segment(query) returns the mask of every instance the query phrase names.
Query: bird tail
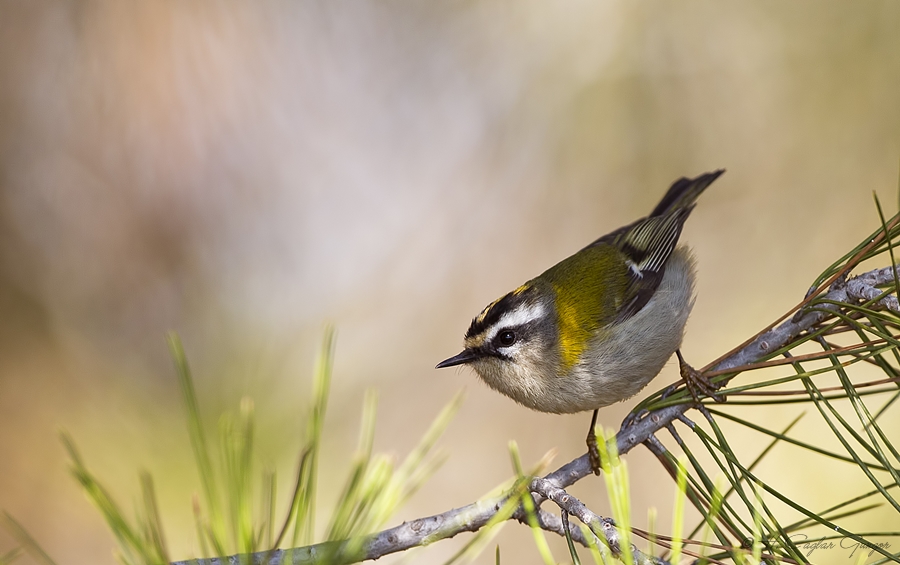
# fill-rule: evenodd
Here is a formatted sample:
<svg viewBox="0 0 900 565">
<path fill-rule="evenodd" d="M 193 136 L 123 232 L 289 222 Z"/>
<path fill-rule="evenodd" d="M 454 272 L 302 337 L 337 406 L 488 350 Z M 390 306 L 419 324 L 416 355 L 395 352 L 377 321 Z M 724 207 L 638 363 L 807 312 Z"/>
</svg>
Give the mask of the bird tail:
<svg viewBox="0 0 900 565">
<path fill-rule="evenodd" d="M 699 195 L 716 179 L 725 171 L 718 170 L 701 175 L 693 179 L 681 178 L 674 183 L 651 214 L 602 238 L 594 243 L 609 242 L 619 248 L 631 262 L 635 270 L 644 276 L 649 273 L 662 273 L 665 263 L 677 244 L 684 223 L 691 212 Z"/>
<path fill-rule="evenodd" d="M 705 173 L 691 180 L 683 177 L 675 181 L 648 217 L 657 217 L 666 215 L 676 210 L 686 208 L 690 211 L 699 195 L 713 182 L 724 173 L 724 168 L 709 173 Z"/>
<path fill-rule="evenodd" d="M 725 172 L 721 169 L 716 171 L 704 174 L 692 179 L 682 178 L 675 181 L 651 214 L 600 238 L 587 247 L 609 243 L 624 253 L 635 269 L 639 272 L 661 272 L 663 266 L 677 244 L 683 225 L 692 210 L 699 195 L 715 180 Z"/>
</svg>

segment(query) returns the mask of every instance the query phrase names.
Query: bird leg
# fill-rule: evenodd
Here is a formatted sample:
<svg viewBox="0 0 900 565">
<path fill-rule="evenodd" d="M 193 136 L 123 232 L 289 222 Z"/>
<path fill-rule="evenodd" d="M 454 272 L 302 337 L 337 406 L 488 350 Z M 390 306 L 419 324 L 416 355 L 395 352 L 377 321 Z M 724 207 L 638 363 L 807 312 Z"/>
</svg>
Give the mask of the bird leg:
<svg viewBox="0 0 900 565">
<path fill-rule="evenodd" d="M 685 362 L 680 350 L 676 350 L 676 354 L 679 362 L 680 374 L 695 403 L 700 405 L 700 394 L 712 398 L 715 402 L 720 403 L 726 400 L 724 396 L 716 393 L 718 386 L 694 368 Z"/>
<path fill-rule="evenodd" d="M 591 468 L 594 474 L 599 476 L 601 473 L 601 460 L 596 437 L 595 430 L 598 414 L 598 409 L 594 409 L 590 427 L 586 440 Z"/>
</svg>

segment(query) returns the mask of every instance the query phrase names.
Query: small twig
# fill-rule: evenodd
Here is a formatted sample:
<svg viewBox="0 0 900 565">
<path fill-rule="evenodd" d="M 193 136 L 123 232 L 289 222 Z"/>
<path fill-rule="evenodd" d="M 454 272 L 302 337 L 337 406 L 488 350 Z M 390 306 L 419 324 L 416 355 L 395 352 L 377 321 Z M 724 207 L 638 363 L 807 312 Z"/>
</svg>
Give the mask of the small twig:
<svg viewBox="0 0 900 565">
<path fill-rule="evenodd" d="M 818 351 L 796 356 L 789 359 L 772 359 L 762 362 L 751 363 L 740 367 L 742 371 L 746 371 L 781 366 L 791 364 L 800 361 L 805 361 L 826 359 L 831 356 L 844 354 L 853 355 L 855 351 L 859 349 L 859 345 L 851 345 L 849 346 L 839 346 L 828 352 Z M 724 369 L 720 370 L 709 371 L 703 374 L 709 378 L 733 372 L 733 369 Z M 866 345 L 873 346 L 887 343 L 886 339 L 880 338 L 865 342 Z M 842 366 L 849 366 L 852 362 L 844 362 Z M 900 336 L 890 336 L 896 340 Z M 731 392 L 727 394 L 740 394 L 737 392 Z"/>
<path fill-rule="evenodd" d="M 565 536 L 565 523 L 561 517 L 543 509 L 538 509 L 536 513 L 538 523 L 543 530 L 554 533 L 563 537 Z M 584 546 L 588 546 L 588 542 L 584 537 L 580 529 L 570 529 L 570 534 L 574 542 Z"/>
<path fill-rule="evenodd" d="M 598 538 L 602 535 L 613 556 L 619 558 L 621 554 L 621 537 L 612 519 L 600 517 L 594 513 L 576 498 L 546 479 L 542 478 L 536 478 L 531 481 L 530 488 L 535 493 L 546 499 L 550 500 L 570 515 L 575 516 L 591 530 Z M 640 565 L 671 565 L 666 560 L 643 553 L 632 544 L 631 549 L 635 564 Z"/>
<path fill-rule="evenodd" d="M 896 294 L 886 293 L 876 286 L 887 284 L 893 284 L 895 269 L 890 267 L 886 267 L 878 270 L 868 272 L 848 280 L 845 284 L 847 294 L 849 298 L 870 301 L 882 296 L 876 303 L 896 313 L 900 313 L 900 306 Z"/>
</svg>

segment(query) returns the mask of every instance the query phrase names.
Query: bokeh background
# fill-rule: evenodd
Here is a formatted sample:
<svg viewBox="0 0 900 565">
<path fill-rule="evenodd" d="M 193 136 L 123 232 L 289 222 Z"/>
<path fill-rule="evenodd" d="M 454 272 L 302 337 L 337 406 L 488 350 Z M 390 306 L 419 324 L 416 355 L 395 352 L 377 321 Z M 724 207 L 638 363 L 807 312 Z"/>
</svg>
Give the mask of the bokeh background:
<svg viewBox="0 0 900 565">
<path fill-rule="evenodd" d="M 506 442 L 517 439 L 527 465 L 555 447 L 559 464 L 581 454 L 589 415 L 553 416 L 533 413 L 486 389 L 469 371 L 433 370 L 434 363 L 457 352 L 469 321 L 484 305 L 605 232 L 647 213 L 674 178 L 723 167 L 729 171 L 703 197 L 683 233 L 700 262 L 698 297 L 683 351 L 699 366 L 743 340 L 798 301 L 816 274 L 879 225 L 871 193 L 877 189 L 889 214 L 896 210 L 900 135 L 900 3 L 827 1 L 465 2 L 36 2 L 2 0 L 0 16 L 0 507 L 14 515 L 60 563 L 113 563 L 113 539 L 68 472 L 58 430 L 73 434 L 85 458 L 127 510 L 139 497 L 138 470 L 153 473 L 175 558 L 196 555 L 190 496 L 198 489 L 178 386 L 163 336 L 171 328 L 182 335 L 209 423 L 250 395 L 257 405 L 260 458 L 286 481 L 296 462 L 315 355 L 327 322 L 339 329 L 334 384 L 326 423 L 322 507 L 336 496 L 355 445 L 364 391 L 375 388 L 381 397 L 375 449 L 403 456 L 456 391 L 466 389 L 466 401 L 441 443 L 449 460 L 393 522 L 468 504 L 511 475 Z M 629 457 L 637 521 L 655 505 L 665 532 L 674 490 L 650 456 L 639 448 Z M 786 457 L 778 474 L 806 503 L 835 486 L 835 476 Z M 534 562 L 538 557 L 525 527 L 508 526 L 499 538 L 505 563 Z M 440 562 L 466 541 L 465 534 L 413 555 L 412 562 Z M 608 509 L 600 480 L 587 481 L 576 489 L 599 513 Z M 633 401 L 604 410 L 605 424 L 616 425 Z M 822 553 L 820 562 L 847 562 L 846 552 Z M 676 367 L 668 366 L 654 384 L 675 381 Z M 765 444 L 760 436 L 746 436 L 749 452 Z M 0 531 L 0 551 L 13 546 L 12 539 Z M 566 554 L 553 539 L 558 560 Z"/>
</svg>

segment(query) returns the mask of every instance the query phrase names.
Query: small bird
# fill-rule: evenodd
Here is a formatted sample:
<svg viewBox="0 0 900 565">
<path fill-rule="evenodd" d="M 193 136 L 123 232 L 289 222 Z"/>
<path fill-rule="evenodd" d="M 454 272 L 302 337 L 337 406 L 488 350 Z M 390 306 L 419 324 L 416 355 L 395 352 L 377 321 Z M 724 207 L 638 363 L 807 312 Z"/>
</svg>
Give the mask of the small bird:
<svg viewBox="0 0 900 565">
<path fill-rule="evenodd" d="M 484 308 L 467 329 L 462 352 L 437 364 L 436 369 L 469 364 L 487 385 L 523 405 L 542 412 L 565 414 L 594 410 L 587 443 L 593 471 L 599 475 L 600 462 L 594 432 L 598 409 L 634 396 L 652 380 L 681 345 L 684 328 L 694 302 L 695 263 L 689 248 L 677 245 L 682 228 L 700 194 L 725 171 L 719 170 L 690 179 L 677 179 L 650 215 L 609 233 Z M 706 390 L 709 383 L 681 359 L 681 376 Z"/>
</svg>

